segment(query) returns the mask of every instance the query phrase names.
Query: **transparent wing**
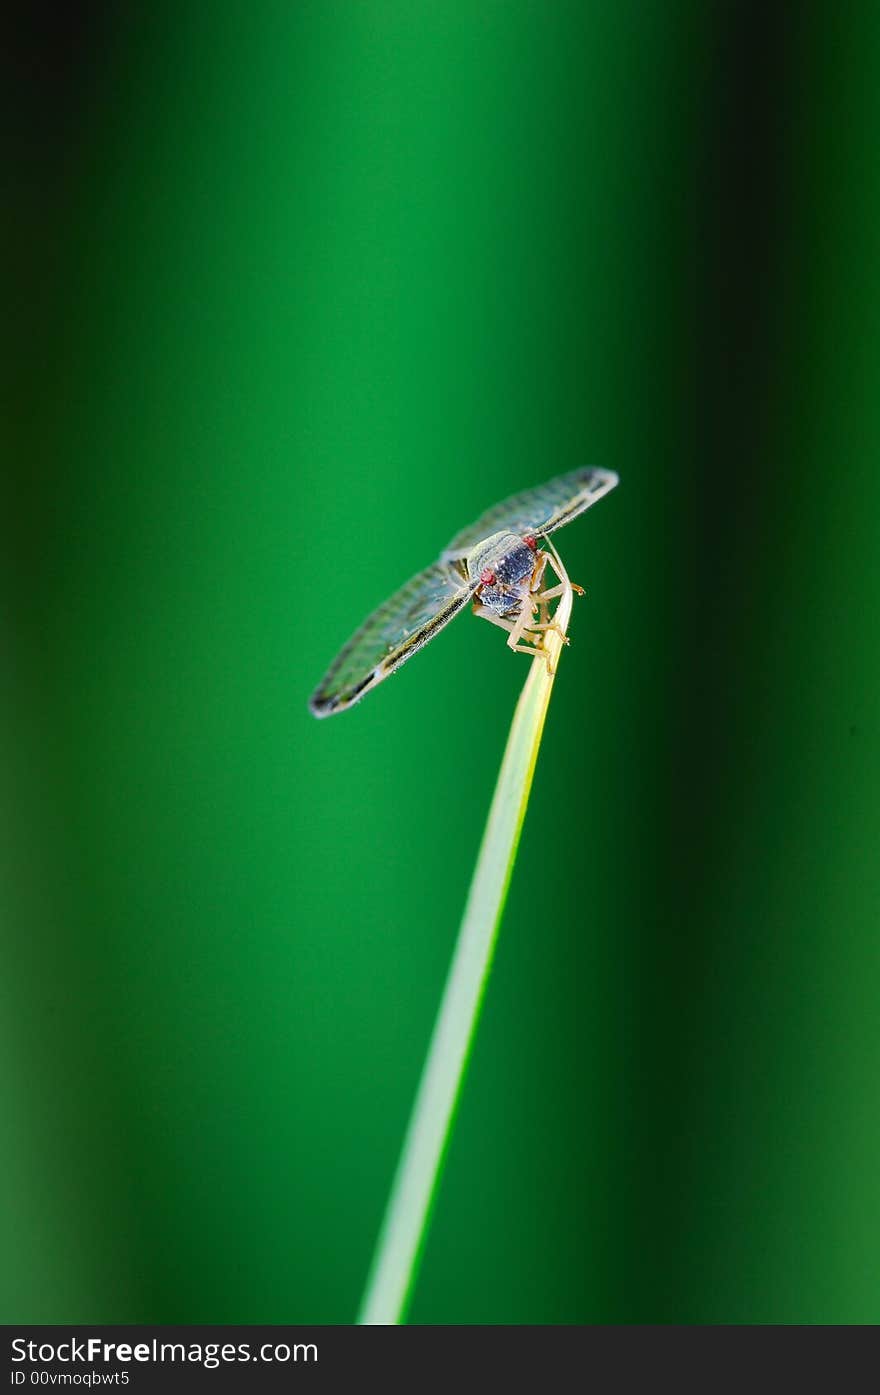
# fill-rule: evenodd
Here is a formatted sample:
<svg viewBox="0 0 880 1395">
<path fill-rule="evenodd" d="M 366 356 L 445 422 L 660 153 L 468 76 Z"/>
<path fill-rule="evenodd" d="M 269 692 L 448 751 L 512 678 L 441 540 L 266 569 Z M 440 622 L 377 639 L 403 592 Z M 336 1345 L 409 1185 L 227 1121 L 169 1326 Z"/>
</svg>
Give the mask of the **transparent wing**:
<svg viewBox="0 0 880 1395">
<path fill-rule="evenodd" d="M 441 554 L 441 561 L 450 561 L 464 556 L 478 543 L 500 530 L 523 535 L 545 536 L 568 523 L 616 486 L 619 477 L 613 472 L 596 468 L 581 468 L 557 477 L 542 485 L 517 493 L 486 511 L 470 526 L 457 533 Z"/>
<path fill-rule="evenodd" d="M 352 705 L 432 639 L 467 603 L 480 581 L 466 583 L 453 567 L 445 563 L 437 563 L 415 576 L 367 618 L 340 652 L 310 700 L 310 709 L 315 716 L 324 717 Z"/>
</svg>

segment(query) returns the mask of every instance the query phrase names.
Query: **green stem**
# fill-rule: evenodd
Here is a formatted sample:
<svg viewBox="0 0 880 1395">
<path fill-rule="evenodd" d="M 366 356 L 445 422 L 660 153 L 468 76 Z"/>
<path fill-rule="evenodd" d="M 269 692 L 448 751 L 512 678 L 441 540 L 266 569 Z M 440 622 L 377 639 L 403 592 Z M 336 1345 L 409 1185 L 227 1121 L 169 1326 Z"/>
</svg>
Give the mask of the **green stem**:
<svg viewBox="0 0 880 1395">
<path fill-rule="evenodd" d="M 552 685 L 570 615 L 572 595 L 565 573 L 554 550 L 551 554 L 565 588 L 554 616 L 561 632 L 547 631 L 544 645 L 549 662 L 543 656 L 532 661 L 513 718 L 455 950 L 379 1238 L 358 1321 L 362 1324 L 394 1324 L 402 1321 L 410 1297 L 484 993 L 526 809 Z"/>
</svg>

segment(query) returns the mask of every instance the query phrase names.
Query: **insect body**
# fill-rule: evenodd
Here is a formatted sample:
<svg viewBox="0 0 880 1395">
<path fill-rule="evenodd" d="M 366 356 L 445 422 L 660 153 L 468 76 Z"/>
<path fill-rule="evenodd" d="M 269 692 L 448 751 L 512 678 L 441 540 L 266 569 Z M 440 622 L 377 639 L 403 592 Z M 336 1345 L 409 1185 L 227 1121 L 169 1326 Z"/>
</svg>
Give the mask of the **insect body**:
<svg viewBox="0 0 880 1395">
<path fill-rule="evenodd" d="M 547 604 L 570 585 L 557 558 L 538 546 L 540 540 L 572 520 L 617 485 L 618 477 L 610 471 L 585 467 L 513 496 L 488 510 L 474 524 L 455 535 L 436 563 L 416 575 L 383 605 L 373 611 L 340 652 L 310 700 L 310 710 L 319 718 L 346 709 L 410 658 L 471 601 L 473 612 L 508 631 L 508 644 L 515 652 L 539 653 L 543 632 L 552 625 Z M 547 561 L 559 575 L 560 585 L 542 590 Z"/>
<path fill-rule="evenodd" d="M 469 579 L 476 575 L 480 583 L 480 595 L 483 605 L 502 616 L 521 600 L 523 583 L 531 579 L 536 567 L 537 542 L 533 537 L 527 541 L 513 533 L 499 532 L 473 549 L 466 559 Z"/>
</svg>

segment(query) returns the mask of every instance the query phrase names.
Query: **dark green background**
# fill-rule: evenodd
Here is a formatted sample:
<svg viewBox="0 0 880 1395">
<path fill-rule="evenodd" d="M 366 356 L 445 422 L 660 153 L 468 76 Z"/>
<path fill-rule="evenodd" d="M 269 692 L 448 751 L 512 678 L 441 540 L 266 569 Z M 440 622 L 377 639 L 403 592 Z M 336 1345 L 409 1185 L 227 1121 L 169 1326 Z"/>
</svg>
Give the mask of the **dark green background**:
<svg viewBox="0 0 880 1395">
<path fill-rule="evenodd" d="M 2 819 L 3 1321 L 330 1322 L 353 1318 L 437 1004 L 524 661 L 467 616 L 355 712 L 318 725 L 305 700 L 338 646 L 367 611 L 497 497 L 583 463 L 618 469 L 620 489 L 558 539 L 571 576 L 586 585 L 556 690 L 485 1010 L 411 1315 L 414 1322 L 876 1322 L 880 1316 L 878 576 L 880 11 L 875 7 L 390 0 L 261 3 L 69 9 L 63 27 L 20 33 L 7 78 L 14 109 L 5 335 L 12 414 L 3 514 Z"/>
</svg>

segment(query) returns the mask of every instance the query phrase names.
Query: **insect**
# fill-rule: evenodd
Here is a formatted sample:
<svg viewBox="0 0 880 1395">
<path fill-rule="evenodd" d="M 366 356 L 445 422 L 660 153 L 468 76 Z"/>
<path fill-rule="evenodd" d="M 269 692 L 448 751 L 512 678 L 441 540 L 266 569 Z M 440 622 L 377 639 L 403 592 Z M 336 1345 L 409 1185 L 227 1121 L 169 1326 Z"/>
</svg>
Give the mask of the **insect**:
<svg viewBox="0 0 880 1395">
<path fill-rule="evenodd" d="M 426 645 L 470 602 L 474 613 L 508 631 L 508 644 L 514 652 L 540 654 L 544 631 L 553 626 L 547 606 L 570 584 L 557 558 L 538 546 L 539 541 L 573 520 L 618 484 L 618 475 L 604 469 L 580 468 L 512 496 L 484 512 L 475 523 L 456 534 L 433 565 L 415 575 L 380 607 L 371 613 L 339 653 L 310 700 L 310 710 L 319 719 L 349 708 Z M 547 562 L 559 577 L 560 585 L 542 590 Z"/>
</svg>

